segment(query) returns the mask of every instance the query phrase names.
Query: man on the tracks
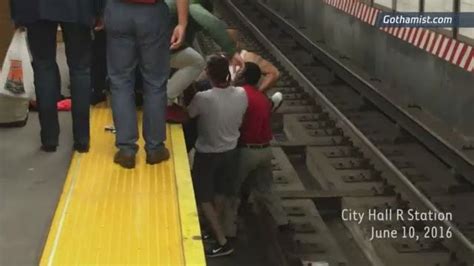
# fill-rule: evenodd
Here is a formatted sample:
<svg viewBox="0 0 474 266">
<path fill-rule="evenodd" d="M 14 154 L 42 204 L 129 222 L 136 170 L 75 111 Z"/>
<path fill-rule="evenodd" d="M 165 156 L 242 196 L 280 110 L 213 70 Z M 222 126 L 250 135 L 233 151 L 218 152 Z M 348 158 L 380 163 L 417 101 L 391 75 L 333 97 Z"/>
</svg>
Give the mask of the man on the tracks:
<svg viewBox="0 0 474 266">
<path fill-rule="evenodd" d="M 244 86 L 248 101 L 248 107 L 240 129 L 238 170 L 232 186 L 232 195 L 228 202 L 230 203 L 226 209 L 226 217 L 225 226 L 226 236 L 235 237 L 237 232 L 236 221 L 239 202 L 239 195 L 242 185 L 247 178 L 250 185 L 250 189 L 254 194 L 258 202 L 263 203 L 275 219 L 280 230 L 285 230 L 288 226 L 288 220 L 278 197 L 272 193 L 273 174 L 272 171 L 272 160 L 273 156 L 270 144 L 272 137 L 271 123 L 272 103 L 263 92 L 259 90 L 258 86 L 262 73 L 258 65 L 251 62 L 246 62 L 244 71 L 241 73 Z"/>
<path fill-rule="evenodd" d="M 221 48 L 228 56 L 232 56 L 232 60 L 236 65 L 243 66 L 243 61 L 240 57 L 240 54 L 236 52 L 236 46 L 226 31 L 227 25 L 225 22 L 219 19 L 207 9 L 203 6 L 209 6 L 209 1 L 197 0 L 191 0 L 189 8 L 189 23 L 184 44 L 178 49 L 172 50 L 171 61 L 171 67 L 178 70 L 170 77 L 168 84 L 168 93 L 169 105 L 167 111 L 167 122 L 182 123 L 186 116 L 184 108 L 173 102 L 197 79 L 203 71 L 205 66 L 205 60 L 197 51 L 193 49 L 192 44 L 198 31 L 205 31 Z M 170 8 L 172 14 L 176 14 L 176 0 L 165 0 Z"/>
<path fill-rule="evenodd" d="M 242 36 L 238 29 L 229 27 L 227 30 L 228 36 L 232 39 L 235 44 L 237 50 L 244 62 L 251 62 L 255 64 L 260 68 L 262 76 L 261 80 L 256 85 L 257 89 L 262 92 L 265 93 L 272 89 L 272 88 L 280 78 L 280 73 L 278 69 L 270 62 L 266 60 L 260 55 L 254 51 L 250 51 L 246 49 L 244 42 L 241 41 Z M 231 65 L 231 71 L 232 79 L 235 79 L 242 70 L 241 66 L 237 65 Z"/>
<path fill-rule="evenodd" d="M 70 70 L 73 126 L 74 149 L 79 152 L 87 152 L 89 148 L 89 108 L 91 88 L 90 68 L 91 52 L 91 30 L 96 22 L 96 31 L 102 28 L 99 17 L 101 16 L 105 0 L 10 0 L 12 18 L 17 26 L 25 26 L 28 31 L 28 41 L 33 60 L 35 87 L 41 130 L 41 150 L 48 152 L 55 152 L 57 148 L 60 130 L 57 107 L 57 102 L 60 95 L 60 78 L 58 66 L 56 62 L 56 40 L 58 25 L 61 26 L 65 44 L 67 60 Z"/>
<path fill-rule="evenodd" d="M 139 65 L 143 78 L 143 96 L 144 100 L 143 109 L 143 133 L 145 141 L 146 160 L 147 164 L 156 164 L 168 159 L 170 155 L 164 144 L 166 137 L 166 126 L 165 115 L 167 103 L 167 96 L 166 87 L 170 69 L 170 49 L 177 49 L 183 42 L 188 19 L 188 0 L 177 0 L 178 23 L 173 32 L 170 46 L 169 31 L 170 20 L 168 7 L 163 0 L 112 0 L 107 3 L 105 14 L 105 25 L 107 32 L 107 51 L 108 69 L 111 86 L 113 118 L 116 129 L 116 145 L 119 150 L 115 155 L 114 162 L 125 168 L 135 168 L 135 156 L 138 150 L 136 142 L 138 138 L 137 118 L 136 114 L 134 92 L 135 68 Z"/>
<path fill-rule="evenodd" d="M 229 185 L 234 176 L 238 153 L 236 149 L 239 136 L 239 129 L 248 104 L 243 88 L 230 85 L 229 63 L 227 58 L 216 54 L 208 60 L 206 71 L 212 85 L 211 89 L 196 94 L 188 107 L 188 111 L 191 118 L 197 117 L 198 136 L 195 147 L 196 151 L 193 168 L 193 179 L 197 200 L 204 214 L 212 229 L 217 242 L 215 246 L 205 252 L 207 256 L 212 257 L 227 255 L 234 251 L 225 236 L 220 219 L 224 205 L 224 196 L 229 194 Z"/>
</svg>

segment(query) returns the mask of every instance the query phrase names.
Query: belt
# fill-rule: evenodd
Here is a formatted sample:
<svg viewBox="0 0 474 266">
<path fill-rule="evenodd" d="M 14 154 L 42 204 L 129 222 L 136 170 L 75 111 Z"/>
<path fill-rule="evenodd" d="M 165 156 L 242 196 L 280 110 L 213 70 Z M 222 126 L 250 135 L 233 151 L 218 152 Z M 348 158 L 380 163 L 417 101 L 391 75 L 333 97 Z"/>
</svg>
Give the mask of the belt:
<svg viewBox="0 0 474 266">
<path fill-rule="evenodd" d="M 238 146 L 251 149 L 261 149 L 265 148 L 270 147 L 270 144 L 268 143 L 264 143 L 266 144 L 241 144 Z"/>
</svg>

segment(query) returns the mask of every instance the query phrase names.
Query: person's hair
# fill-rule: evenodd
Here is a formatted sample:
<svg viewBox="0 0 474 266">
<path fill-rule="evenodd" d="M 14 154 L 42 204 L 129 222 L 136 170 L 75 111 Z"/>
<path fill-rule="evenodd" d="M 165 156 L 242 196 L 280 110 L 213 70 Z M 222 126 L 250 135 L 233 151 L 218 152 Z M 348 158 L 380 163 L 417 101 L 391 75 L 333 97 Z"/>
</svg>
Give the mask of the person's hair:
<svg viewBox="0 0 474 266">
<path fill-rule="evenodd" d="M 242 74 L 242 76 L 244 80 L 244 82 L 253 86 L 257 85 L 260 80 L 262 73 L 260 67 L 256 64 L 252 62 L 246 62 L 245 64 L 245 68 Z"/>
<path fill-rule="evenodd" d="M 230 84 L 231 76 L 229 70 L 229 62 L 228 58 L 223 55 L 211 55 L 207 60 L 207 64 L 206 71 L 209 78 L 213 85 L 217 87 L 226 87 Z"/>
</svg>

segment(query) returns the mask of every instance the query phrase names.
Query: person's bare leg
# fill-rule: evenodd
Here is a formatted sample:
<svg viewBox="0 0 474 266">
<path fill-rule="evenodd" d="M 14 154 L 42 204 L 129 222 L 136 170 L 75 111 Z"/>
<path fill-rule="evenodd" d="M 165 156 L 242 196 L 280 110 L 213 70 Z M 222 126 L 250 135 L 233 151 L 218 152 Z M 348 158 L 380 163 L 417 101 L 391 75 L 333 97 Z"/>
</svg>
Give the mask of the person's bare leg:
<svg viewBox="0 0 474 266">
<path fill-rule="evenodd" d="M 225 203 L 226 199 L 224 195 L 216 195 L 214 199 L 214 203 L 215 209 L 217 213 L 217 214 L 220 218 L 223 214 L 223 212 L 225 205 Z"/>
<path fill-rule="evenodd" d="M 223 215 L 222 220 L 223 220 L 222 225 L 223 225 L 226 237 L 237 237 L 237 226 L 238 208 L 240 204 L 240 199 L 234 196 L 230 196 L 225 198 L 224 207 L 222 217 Z"/>
<path fill-rule="evenodd" d="M 212 203 L 213 202 L 202 202 L 201 205 L 202 210 L 212 229 L 215 235 L 216 239 L 220 245 L 224 245 L 228 242 L 223 231 L 221 224 L 220 224 L 218 215 L 216 210 Z"/>
<path fill-rule="evenodd" d="M 227 236 L 226 233 L 226 215 L 225 211 L 226 203 L 227 199 L 222 195 L 216 195 L 214 198 L 214 205 L 218 219 L 219 222 L 223 231 L 224 235 Z"/>
</svg>

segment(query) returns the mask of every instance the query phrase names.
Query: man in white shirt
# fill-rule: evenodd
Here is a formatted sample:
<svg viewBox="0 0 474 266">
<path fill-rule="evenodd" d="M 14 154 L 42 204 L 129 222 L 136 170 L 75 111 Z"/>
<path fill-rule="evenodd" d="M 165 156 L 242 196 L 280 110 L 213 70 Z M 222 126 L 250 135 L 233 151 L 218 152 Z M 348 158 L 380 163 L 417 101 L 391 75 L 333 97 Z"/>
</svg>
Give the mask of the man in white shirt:
<svg viewBox="0 0 474 266">
<path fill-rule="evenodd" d="M 243 88 L 230 86 L 229 60 L 223 56 L 216 55 L 210 57 L 207 63 L 206 71 L 213 87 L 209 90 L 197 93 L 188 107 L 188 113 L 191 118 L 197 118 L 198 137 L 195 146 L 196 151 L 193 168 L 193 181 L 197 199 L 218 243 L 205 253 L 209 257 L 225 256 L 232 253 L 233 249 L 224 234 L 219 218 L 223 210 L 223 196 L 229 192 L 229 185 L 237 166 L 238 154 L 236 148 L 240 134 L 239 129 L 248 104 L 246 94 Z"/>
</svg>

